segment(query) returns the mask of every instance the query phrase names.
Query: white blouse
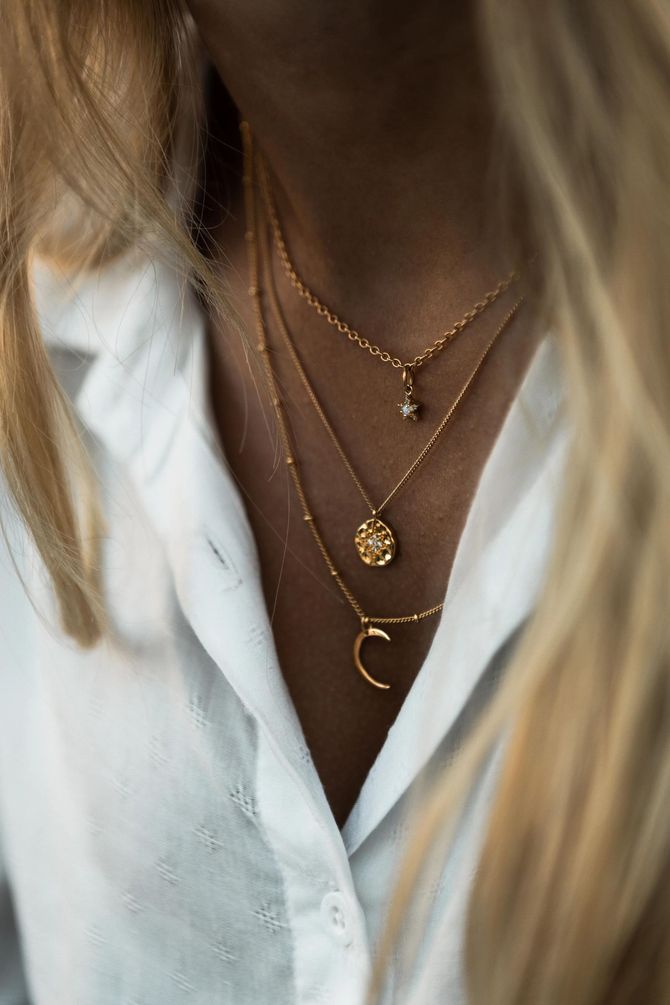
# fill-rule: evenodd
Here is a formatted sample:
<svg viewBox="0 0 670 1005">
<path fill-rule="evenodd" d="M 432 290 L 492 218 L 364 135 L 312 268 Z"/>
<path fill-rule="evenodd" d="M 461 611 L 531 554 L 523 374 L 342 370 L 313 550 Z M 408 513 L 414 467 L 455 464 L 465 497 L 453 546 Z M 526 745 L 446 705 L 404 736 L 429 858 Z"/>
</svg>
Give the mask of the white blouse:
<svg viewBox="0 0 670 1005">
<path fill-rule="evenodd" d="M 456 558 L 431 650 L 341 832 L 333 819 L 278 665 L 262 591 L 255 544 L 239 493 L 221 455 L 207 398 L 205 323 L 194 298 L 166 267 L 128 258 L 76 288 L 41 267 L 35 274 L 39 314 L 55 367 L 74 405 L 99 481 L 108 523 L 103 568 L 114 636 L 92 651 L 81 651 L 59 630 L 51 590 L 41 563 L 0 490 L 1 511 L 14 558 L 0 539 L 0 1005 L 361 1005 L 385 911 L 408 834 L 407 806 L 423 775 L 453 760 L 472 714 L 487 698 L 512 637 L 532 609 L 546 564 L 567 441 L 557 350 L 550 335 L 541 342 L 483 471 Z M 391 965 L 386 1002 L 464 1004 L 461 955 L 465 906 L 495 772 L 491 770 L 472 794 L 435 892 L 435 910 L 415 969 Z"/>
</svg>

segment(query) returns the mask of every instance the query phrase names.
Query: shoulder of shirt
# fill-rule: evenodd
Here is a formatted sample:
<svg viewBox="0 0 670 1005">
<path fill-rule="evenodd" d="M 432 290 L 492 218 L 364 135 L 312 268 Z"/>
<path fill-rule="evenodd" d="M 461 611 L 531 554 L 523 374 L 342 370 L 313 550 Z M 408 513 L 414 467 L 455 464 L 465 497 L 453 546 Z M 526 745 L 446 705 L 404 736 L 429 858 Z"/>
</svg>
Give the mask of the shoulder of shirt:
<svg viewBox="0 0 670 1005">
<path fill-rule="evenodd" d="M 171 338 L 188 343 L 188 337 L 194 326 L 193 297 L 189 298 L 189 309 L 185 310 L 187 282 L 179 277 L 176 270 L 134 250 L 102 267 L 73 276 L 51 263 L 36 258 L 30 269 L 31 289 L 38 327 L 58 382 L 70 401 L 81 431 L 87 430 L 99 437 L 123 403 L 123 395 L 115 393 L 115 386 L 134 381 L 142 390 L 148 380 L 149 365 L 164 355 L 154 340 Z M 11 496 L 5 475 L 0 462 L 0 573 L 15 578 L 16 566 L 12 557 L 24 549 L 25 529 Z"/>
<path fill-rule="evenodd" d="M 108 452 L 124 465 L 147 448 L 154 457 L 161 443 L 167 442 L 187 409 L 195 417 L 206 410 L 206 317 L 184 270 L 166 257 L 150 257 L 138 247 L 100 268 L 73 277 L 44 262 L 35 262 L 32 275 L 33 291 L 39 327 L 56 375 L 70 400 L 80 428 L 95 439 L 96 447 Z"/>
<path fill-rule="evenodd" d="M 139 263 L 126 258 L 106 268 L 73 277 L 56 267 L 37 258 L 32 264 L 30 274 L 33 301 L 39 330 L 58 382 L 74 405 L 79 391 L 91 369 L 104 353 L 106 344 L 113 341 L 113 327 L 120 324 L 125 304 L 131 301 L 133 287 L 137 288 Z M 18 556 L 24 556 L 29 550 L 27 531 L 11 494 L 5 472 L 0 462 L 0 570 L 6 590 L 13 583 L 20 585 Z"/>
<path fill-rule="evenodd" d="M 122 327 L 124 308 L 131 300 L 132 294 L 129 284 L 136 271 L 137 265 L 124 258 L 102 268 L 71 275 L 54 264 L 38 259 L 33 263 L 31 275 L 34 301 L 39 329 L 58 380 L 68 396 L 74 401 L 78 391 L 91 367 L 114 340 L 114 325 Z"/>
<path fill-rule="evenodd" d="M 172 329 L 183 315 L 188 284 L 172 267 L 133 250 L 102 267 L 72 276 L 56 266 L 38 259 L 34 262 L 31 273 L 33 296 L 40 331 L 57 375 L 67 393 L 74 397 L 87 372 L 96 360 L 106 357 L 122 363 L 143 347 L 156 332 Z"/>
</svg>

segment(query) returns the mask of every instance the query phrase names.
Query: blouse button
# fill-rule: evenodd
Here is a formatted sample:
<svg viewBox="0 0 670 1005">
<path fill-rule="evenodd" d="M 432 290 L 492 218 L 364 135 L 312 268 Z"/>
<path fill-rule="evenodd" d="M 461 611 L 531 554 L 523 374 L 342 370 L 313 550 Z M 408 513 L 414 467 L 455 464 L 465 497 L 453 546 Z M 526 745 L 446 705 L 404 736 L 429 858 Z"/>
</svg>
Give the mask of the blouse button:
<svg viewBox="0 0 670 1005">
<path fill-rule="evenodd" d="M 352 928 L 346 901 L 343 895 L 338 892 L 330 892 L 323 898 L 321 906 L 321 916 L 326 929 L 334 940 L 340 944 L 346 946 L 350 945 L 353 939 Z"/>
</svg>

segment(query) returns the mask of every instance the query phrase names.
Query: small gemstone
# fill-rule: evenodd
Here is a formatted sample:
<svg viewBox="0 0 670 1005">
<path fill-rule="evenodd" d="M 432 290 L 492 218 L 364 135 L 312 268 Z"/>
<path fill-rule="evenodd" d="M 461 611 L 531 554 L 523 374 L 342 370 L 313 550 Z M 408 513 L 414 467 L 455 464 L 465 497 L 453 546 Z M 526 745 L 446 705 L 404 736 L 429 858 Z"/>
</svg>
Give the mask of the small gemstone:
<svg viewBox="0 0 670 1005">
<path fill-rule="evenodd" d="M 358 528 L 355 538 L 355 545 L 360 557 L 366 564 L 376 567 L 382 567 L 386 565 L 393 559 L 396 548 L 395 540 L 389 527 L 376 517 L 366 521 Z"/>
<path fill-rule="evenodd" d="M 411 419 L 416 421 L 419 408 L 419 405 L 412 398 L 408 396 L 398 406 L 403 419 Z"/>
</svg>

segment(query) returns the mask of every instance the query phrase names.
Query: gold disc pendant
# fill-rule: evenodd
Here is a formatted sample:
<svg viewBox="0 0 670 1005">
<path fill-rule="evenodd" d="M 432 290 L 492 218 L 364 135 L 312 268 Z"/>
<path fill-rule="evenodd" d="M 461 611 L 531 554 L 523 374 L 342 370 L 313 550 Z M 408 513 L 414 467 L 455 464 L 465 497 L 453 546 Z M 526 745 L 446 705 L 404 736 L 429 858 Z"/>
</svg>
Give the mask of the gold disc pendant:
<svg viewBox="0 0 670 1005">
<path fill-rule="evenodd" d="M 390 528 L 382 521 L 378 517 L 374 516 L 360 525 L 356 532 L 354 541 L 357 552 L 361 560 L 367 565 L 373 567 L 383 567 L 389 564 L 395 556 L 397 547 L 394 535 Z"/>
</svg>

